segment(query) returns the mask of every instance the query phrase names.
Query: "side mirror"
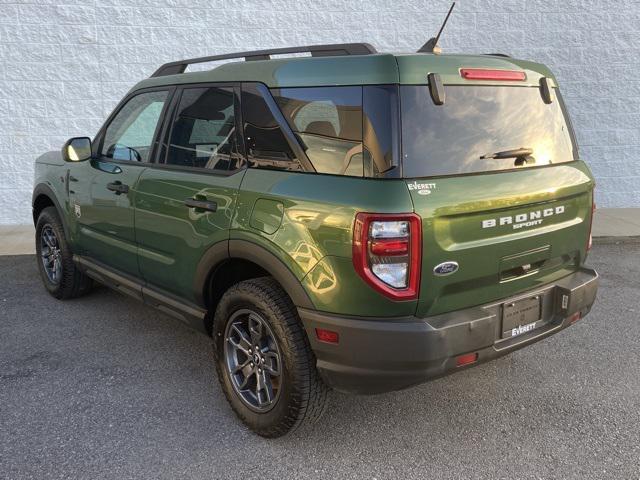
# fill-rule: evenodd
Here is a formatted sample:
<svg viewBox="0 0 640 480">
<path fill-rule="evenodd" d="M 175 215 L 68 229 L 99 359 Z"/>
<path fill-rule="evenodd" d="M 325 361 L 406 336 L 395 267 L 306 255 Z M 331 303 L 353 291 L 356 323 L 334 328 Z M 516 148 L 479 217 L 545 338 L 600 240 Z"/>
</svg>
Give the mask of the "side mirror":
<svg viewBox="0 0 640 480">
<path fill-rule="evenodd" d="M 64 160 L 68 162 L 77 162 L 87 160 L 91 157 L 92 154 L 91 139 L 87 137 L 75 137 L 77 138 L 72 138 L 66 142 L 62 148 L 62 155 Z"/>
</svg>

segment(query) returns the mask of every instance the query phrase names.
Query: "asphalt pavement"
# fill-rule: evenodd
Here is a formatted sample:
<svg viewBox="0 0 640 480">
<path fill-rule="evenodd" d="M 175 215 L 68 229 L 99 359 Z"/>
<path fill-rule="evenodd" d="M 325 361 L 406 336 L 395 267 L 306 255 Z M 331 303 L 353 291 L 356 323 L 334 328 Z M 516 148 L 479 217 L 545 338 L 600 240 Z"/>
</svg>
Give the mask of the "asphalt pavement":
<svg viewBox="0 0 640 480">
<path fill-rule="evenodd" d="M 0 257 L 0 479 L 99 478 L 321 479 L 530 478 L 593 478 L 640 479 L 640 243 L 595 245 L 589 261 L 601 274 L 599 297 L 591 314 L 567 330 L 506 357 L 406 391 L 368 397 L 334 394 L 322 423 L 277 440 L 266 440 L 252 434 L 235 418 L 218 385 L 209 340 L 159 312 L 102 287 L 78 300 L 62 302 L 51 299 L 40 284 L 33 255 Z"/>
</svg>

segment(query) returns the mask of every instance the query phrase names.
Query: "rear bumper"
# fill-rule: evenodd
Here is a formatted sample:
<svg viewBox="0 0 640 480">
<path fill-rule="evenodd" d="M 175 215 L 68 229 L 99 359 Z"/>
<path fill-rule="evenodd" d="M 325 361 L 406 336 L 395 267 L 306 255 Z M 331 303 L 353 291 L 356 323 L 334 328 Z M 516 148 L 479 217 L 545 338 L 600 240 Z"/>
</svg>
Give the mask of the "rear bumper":
<svg viewBox="0 0 640 480">
<path fill-rule="evenodd" d="M 414 317 L 392 318 L 370 318 L 338 316 L 307 309 L 298 309 L 317 359 L 317 366 L 325 382 L 336 390 L 353 393 L 370 394 L 403 389 L 468 367 L 456 367 L 456 356 L 477 351 L 478 359 L 473 365 L 493 359 L 540 340 L 571 325 L 571 317 L 578 312 L 582 318 L 590 311 L 596 296 L 599 275 L 593 270 L 584 268 L 559 281 L 519 295 L 488 304 L 422 319 Z M 532 296 L 540 296 L 543 325 L 517 337 L 501 338 L 503 304 Z M 331 344 L 318 341 L 315 332 L 316 327 L 339 332 L 339 344 Z"/>
</svg>

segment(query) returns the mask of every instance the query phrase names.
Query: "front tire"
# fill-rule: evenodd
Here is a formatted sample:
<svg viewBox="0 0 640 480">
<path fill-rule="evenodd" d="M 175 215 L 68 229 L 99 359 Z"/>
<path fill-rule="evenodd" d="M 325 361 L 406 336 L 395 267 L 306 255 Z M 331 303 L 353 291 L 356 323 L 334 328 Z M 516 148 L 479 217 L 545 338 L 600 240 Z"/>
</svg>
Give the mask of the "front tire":
<svg viewBox="0 0 640 480">
<path fill-rule="evenodd" d="M 217 307 L 213 323 L 214 348 L 217 372 L 225 396 L 240 419 L 254 432 L 264 437 L 273 438 L 281 436 L 297 428 L 304 423 L 313 423 L 321 417 L 327 405 L 328 390 L 317 373 L 314 356 L 294 305 L 288 296 L 275 280 L 265 277 L 241 282 L 233 286 L 224 294 Z"/>
<path fill-rule="evenodd" d="M 70 299 L 83 295 L 91 289 L 92 281 L 77 268 L 73 261 L 73 255 L 64 233 L 61 221 L 54 207 L 46 207 L 39 215 L 36 225 L 36 258 L 39 270 L 44 286 L 52 296 L 58 299 Z"/>
</svg>

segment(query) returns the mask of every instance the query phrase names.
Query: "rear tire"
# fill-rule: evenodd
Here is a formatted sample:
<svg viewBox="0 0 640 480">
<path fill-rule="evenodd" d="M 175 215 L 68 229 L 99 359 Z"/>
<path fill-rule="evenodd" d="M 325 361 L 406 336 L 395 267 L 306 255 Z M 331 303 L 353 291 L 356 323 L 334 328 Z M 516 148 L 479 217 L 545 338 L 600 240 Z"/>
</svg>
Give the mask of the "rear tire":
<svg viewBox="0 0 640 480">
<path fill-rule="evenodd" d="M 56 209 L 52 207 L 46 207 L 39 215 L 36 225 L 36 258 L 39 270 L 44 286 L 53 297 L 63 300 L 78 297 L 88 292 L 92 285 L 92 280 L 81 272 L 73 262 L 73 255 L 64 233 L 64 229 Z"/>
<path fill-rule="evenodd" d="M 218 377 L 225 395 L 236 414 L 251 430 L 264 437 L 273 438 L 284 435 L 304 424 L 315 423 L 324 413 L 328 400 L 328 389 L 320 378 L 316 369 L 315 359 L 296 309 L 288 295 L 274 279 L 266 277 L 241 282 L 233 286 L 224 294 L 217 307 L 213 323 L 214 352 Z"/>
</svg>

